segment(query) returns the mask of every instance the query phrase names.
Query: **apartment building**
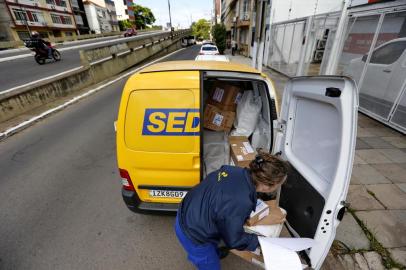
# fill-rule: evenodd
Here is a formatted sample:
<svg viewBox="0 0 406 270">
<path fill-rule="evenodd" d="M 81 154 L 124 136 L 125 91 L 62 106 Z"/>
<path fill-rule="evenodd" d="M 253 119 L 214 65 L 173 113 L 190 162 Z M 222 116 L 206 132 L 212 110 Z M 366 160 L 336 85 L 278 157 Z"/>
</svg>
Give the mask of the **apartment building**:
<svg viewBox="0 0 406 270">
<path fill-rule="evenodd" d="M 115 9 L 114 2 L 110 0 L 84 0 L 84 6 L 89 25 L 90 31 L 97 34 L 115 31 L 119 31 L 118 23 Z"/>
<path fill-rule="evenodd" d="M 0 21 L 2 21 L 0 28 L 0 38 L 9 41 L 15 41 L 28 39 L 31 31 L 37 31 L 45 38 L 73 36 L 76 35 L 76 31 L 77 29 L 72 8 L 68 0 L 3 0 L 1 4 L 4 8 L 0 14 Z"/>
<path fill-rule="evenodd" d="M 105 4 L 107 9 L 107 11 L 109 18 L 109 23 L 111 26 L 112 31 L 119 31 L 119 26 L 118 22 L 116 9 L 115 4 L 115 2 L 111 0 L 105 0 Z"/>
<path fill-rule="evenodd" d="M 116 0 L 114 1 L 117 15 L 117 19 L 120 21 L 129 19 L 127 5 L 127 1 L 125 0 Z"/>
<path fill-rule="evenodd" d="M 75 20 L 78 34 L 82 35 L 90 33 L 90 29 L 88 23 L 84 7 L 83 0 L 71 0 L 71 4 L 74 15 Z"/>
<path fill-rule="evenodd" d="M 253 33 L 255 33 L 255 29 L 254 24 L 256 23 L 252 21 L 252 17 L 255 21 L 255 0 L 221 0 L 221 20 L 224 24 L 226 28 L 227 32 L 227 44 L 229 48 L 231 45 L 231 40 L 235 40 L 237 43 L 239 53 L 246 56 L 250 56 L 250 51 L 253 41 Z"/>
<path fill-rule="evenodd" d="M 225 26 L 227 32 L 226 39 L 226 43 L 228 48 L 231 48 L 231 40 L 235 40 L 236 38 L 236 30 L 237 16 L 236 18 L 237 10 L 237 4 L 240 0 L 222 0 L 221 3 L 221 20 L 222 22 Z"/>
</svg>

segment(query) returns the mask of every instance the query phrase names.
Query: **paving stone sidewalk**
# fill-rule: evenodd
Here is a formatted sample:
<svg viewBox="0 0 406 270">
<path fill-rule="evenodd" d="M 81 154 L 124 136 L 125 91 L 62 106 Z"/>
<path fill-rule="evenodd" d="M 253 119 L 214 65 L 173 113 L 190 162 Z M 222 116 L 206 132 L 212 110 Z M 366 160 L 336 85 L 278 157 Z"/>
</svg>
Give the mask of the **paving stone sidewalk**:
<svg viewBox="0 0 406 270">
<path fill-rule="evenodd" d="M 400 133 L 363 114 L 358 113 L 358 126 L 356 152 L 347 200 L 351 204 L 338 228 L 336 239 L 322 269 L 327 270 L 332 269 L 336 270 L 347 269 L 377 270 L 384 269 L 406 269 L 406 137 Z M 273 80 L 278 97 L 278 103 L 280 104 L 284 86 L 288 78 L 268 68 L 262 70 Z M 238 55 L 234 56 L 229 55 L 230 61 L 250 65 L 252 59 Z"/>
</svg>

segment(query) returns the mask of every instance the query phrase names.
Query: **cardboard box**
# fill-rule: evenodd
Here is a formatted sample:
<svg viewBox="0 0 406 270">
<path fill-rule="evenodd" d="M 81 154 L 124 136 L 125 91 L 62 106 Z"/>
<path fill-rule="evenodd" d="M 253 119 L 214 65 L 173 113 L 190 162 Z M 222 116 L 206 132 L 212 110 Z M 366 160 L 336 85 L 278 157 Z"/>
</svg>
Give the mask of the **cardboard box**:
<svg viewBox="0 0 406 270">
<path fill-rule="evenodd" d="M 260 249 L 258 248 L 256 249 L 258 250 L 253 252 L 249 251 L 241 251 L 234 249 L 230 251 L 232 253 L 251 263 L 259 266 L 264 269 L 265 269 L 264 259 L 262 253 L 260 253 Z M 259 249 L 259 253 L 258 251 Z"/>
<path fill-rule="evenodd" d="M 210 104 L 206 104 L 206 107 L 204 113 L 204 121 L 203 126 L 208 129 L 218 131 L 225 131 L 229 132 L 232 128 L 235 116 L 235 112 L 222 110 Z"/>
<path fill-rule="evenodd" d="M 229 139 L 230 146 L 231 152 L 231 157 L 233 161 L 236 166 L 245 167 L 249 167 L 250 162 L 255 159 L 256 154 L 254 150 L 250 144 L 247 137 L 243 136 L 230 136 Z"/>
<path fill-rule="evenodd" d="M 269 206 L 263 201 L 259 199 L 257 201 L 256 209 L 250 214 L 250 218 L 245 222 L 250 226 L 252 226 L 255 224 L 264 217 L 269 215 Z"/>
<path fill-rule="evenodd" d="M 271 200 L 269 201 L 263 202 L 268 205 L 269 209 L 269 213 L 265 221 L 263 218 L 265 218 L 264 217 L 259 220 L 258 221 L 255 225 L 267 225 L 280 224 L 284 222 L 286 218 L 286 212 L 281 209 L 277 204 L 276 200 Z"/>
<path fill-rule="evenodd" d="M 213 105 L 222 110 L 229 111 L 236 111 L 236 107 L 242 95 L 241 90 L 239 87 L 223 82 L 216 82 L 213 86 L 209 93 L 209 97 L 207 103 Z"/>
</svg>

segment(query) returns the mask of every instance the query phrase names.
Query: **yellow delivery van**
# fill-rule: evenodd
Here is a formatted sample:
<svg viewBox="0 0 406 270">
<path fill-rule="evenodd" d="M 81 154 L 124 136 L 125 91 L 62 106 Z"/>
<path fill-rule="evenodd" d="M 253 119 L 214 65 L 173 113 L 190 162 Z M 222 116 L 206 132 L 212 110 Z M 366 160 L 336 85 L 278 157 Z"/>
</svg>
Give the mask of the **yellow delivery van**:
<svg viewBox="0 0 406 270">
<path fill-rule="evenodd" d="M 289 80 L 285 88 L 279 113 L 273 85 L 267 76 L 250 67 L 229 62 L 203 61 L 174 61 L 155 64 L 141 70 L 129 78 L 123 90 L 116 126 L 117 160 L 122 183 L 122 196 L 127 207 L 135 212 L 156 211 L 176 211 L 180 201 L 192 187 L 204 179 L 206 175 L 225 164 L 238 164 L 244 157 L 238 154 L 230 157 L 230 136 L 242 136 L 247 140 L 240 142 L 253 151 L 259 147 L 278 154 L 292 165 L 293 169 L 278 195 L 280 206 L 288 212 L 286 225 L 294 235 L 313 238 L 318 242 L 308 253 L 311 265 L 316 268 L 322 263 L 334 238 L 336 228 L 344 213 L 345 200 L 349 184 L 355 147 L 358 103 L 356 87 L 350 78 L 335 76 L 297 77 Z"/>
</svg>

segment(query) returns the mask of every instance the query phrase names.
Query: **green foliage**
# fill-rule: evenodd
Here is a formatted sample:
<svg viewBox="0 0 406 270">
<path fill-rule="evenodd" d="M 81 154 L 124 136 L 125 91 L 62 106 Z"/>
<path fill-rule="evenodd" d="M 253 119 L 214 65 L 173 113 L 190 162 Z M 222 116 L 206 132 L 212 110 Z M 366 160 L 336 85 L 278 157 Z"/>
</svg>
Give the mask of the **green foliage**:
<svg viewBox="0 0 406 270">
<path fill-rule="evenodd" d="M 148 26 L 146 25 L 152 25 L 156 20 L 153 13 L 152 12 L 148 7 L 142 7 L 144 6 L 134 4 L 133 7 L 134 14 L 135 18 L 135 22 L 134 23 L 137 29 L 144 29 Z"/>
<path fill-rule="evenodd" d="M 193 22 L 191 26 L 192 30 L 192 34 L 194 35 L 196 39 L 202 40 L 205 39 L 209 39 L 210 27 L 210 23 L 208 20 L 204 19 L 200 19 L 196 22 Z"/>
<path fill-rule="evenodd" d="M 224 25 L 225 24 L 217 24 L 212 27 L 212 33 L 213 39 L 220 53 L 223 54 L 225 49 L 226 49 L 226 29 Z"/>
<path fill-rule="evenodd" d="M 128 20 L 122 20 L 118 21 L 119 25 L 120 31 L 125 31 L 127 29 L 132 27 L 132 23 L 127 19 Z"/>
</svg>

